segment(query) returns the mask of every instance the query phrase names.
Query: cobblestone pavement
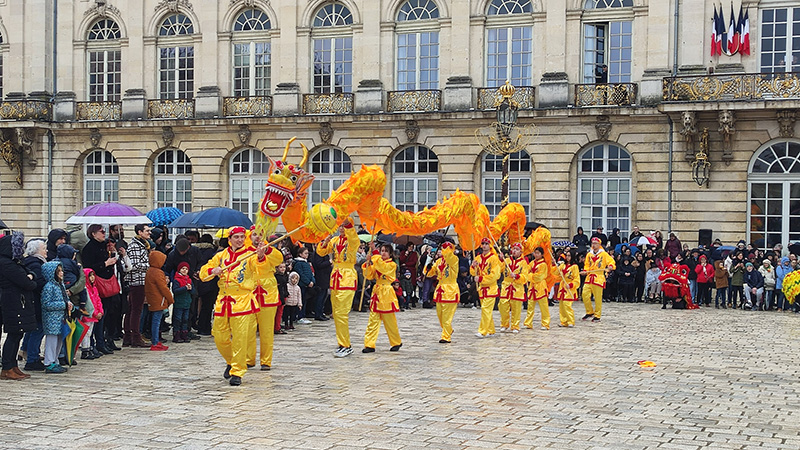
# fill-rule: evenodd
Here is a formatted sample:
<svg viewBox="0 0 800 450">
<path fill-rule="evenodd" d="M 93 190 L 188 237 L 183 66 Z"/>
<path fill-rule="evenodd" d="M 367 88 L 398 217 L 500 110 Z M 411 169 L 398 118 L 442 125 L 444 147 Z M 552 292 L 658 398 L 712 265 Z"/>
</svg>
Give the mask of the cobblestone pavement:
<svg viewBox="0 0 800 450">
<path fill-rule="evenodd" d="M 273 371 L 248 371 L 240 388 L 231 387 L 221 377 L 224 366 L 209 337 L 193 344 L 172 344 L 166 353 L 129 348 L 97 361 L 83 361 L 64 375 L 35 374 L 28 381 L 0 382 L 5 394 L 0 406 L 0 448 L 158 448 L 457 449 L 497 448 L 508 449 L 555 448 L 569 449 L 704 448 L 800 448 L 800 386 L 798 382 L 800 315 L 717 310 L 663 311 L 656 305 L 631 305 L 606 303 L 601 324 L 580 323 L 573 329 L 529 330 L 481 340 L 474 337 L 480 310 L 458 308 L 452 345 L 438 344 L 439 328 L 434 310 L 417 310 L 397 314 L 404 345 L 399 353 L 391 353 L 382 329 L 376 354 L 360 354 L 367 314 L 350 313 L 355 354 L 336 360 L 333 321 L 302 325 L 288 336 L 277 336 Z M 646 359 L 656 362 L 657 368 L 640 368 L 635 362 Z M 557 322 L 556 307 L 550 309 Z"/>
</svg>

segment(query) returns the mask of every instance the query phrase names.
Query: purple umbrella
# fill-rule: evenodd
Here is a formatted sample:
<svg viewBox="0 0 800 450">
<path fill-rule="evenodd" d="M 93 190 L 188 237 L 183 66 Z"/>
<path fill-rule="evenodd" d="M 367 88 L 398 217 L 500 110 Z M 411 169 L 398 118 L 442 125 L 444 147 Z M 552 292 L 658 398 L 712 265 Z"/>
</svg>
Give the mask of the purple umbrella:
<svg viewBox="0 0 800 450">
<path fill-rule="evenodd" d="M 150 219 L 135 208 L 123 204 L 111 202 L 112 203 L 102 203 L 89 206 L 79 211 L 67 220 L 65 224 L 120 224 L 124 225 L 147 224 L 151 223 Z"/>
</svg>

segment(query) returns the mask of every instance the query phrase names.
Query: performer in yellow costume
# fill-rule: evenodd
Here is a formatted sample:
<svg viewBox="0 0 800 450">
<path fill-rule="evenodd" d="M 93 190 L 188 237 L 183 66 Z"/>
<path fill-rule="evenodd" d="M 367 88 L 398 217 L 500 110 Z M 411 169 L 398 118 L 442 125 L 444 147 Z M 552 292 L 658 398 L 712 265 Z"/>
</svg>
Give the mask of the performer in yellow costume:
<svg viewBox="0 0 800 450">
<path fill-rule="evenodd" d="M 521 254 L 522 250 L 522 244 L 516 243 L 511 246 L 511 255 L 506 261 L 506 269 L 504 278 L 501 289 L 501 296 L 499 306 L 501 317 L 501 331 L 505 332 L 509 330 L 513 333 L 519 333 L 522 304 L 525 300 L 525 286 L 528 280 L 529 266 Z M 510 309 L 511 315 L 509 320 L 509 311 Z"/>
<path fill-rule="evenodd" d="M 274 335 L 274 325 L 277 308 L 280 303 L 278 292 L 277 282 L 274 275 L 276 267 L 283 262 L 283 253 L 268 246 L 265 252 L 265 259 L 255 264 L 254 295 L 259 311 L 255 312 L 255 319 L 251 324 L 251 338 L 248 345 L 247 358 L 248 368 L 256 365 L 256 327 L 260 338 L 260 360 L 261 370 L 270 370 L 272 362 Z M 261 246 L 263 241 L 259 233 L 251 229 L 250 238 L 253 246 L 247 250 L 252 251 Z"/>
<path fill-rule="evenodd" d="M 528 306 L 526 318 L 524 324 L 526 328 L 533 329 L 532 325 L 535 311 L 535 305 L 538 304 L 541 314 L 541 326 L 542 330 L 549 330 L 550 324 L 550 315 L 548 301 L 548 293 L 547 280 L 549 273 L 547 265 L 544 256 L 544 251 L 542 247 L 537 247 L 533 252 L 534 260 L 530 265 L 530 289 L 528 297 Z"/>
<path fill-rule="evenodd" d="M 338 348 L 334 354 L 335 357 L 346 357 L 353 353 L 351 346 L 349 327 L 349 313 L 352 308 L 354 295 L 357 289 L 358 277 L 355 268 L 357 253 L 360 244 L 360 240 L 353 226 L 353 222 L 349 219 L 338 228 L 339 236 L 334 238 L 327 238 L 318 245 L 316 251 L 320 256 L 333 255 L 333 269 L 330 282 L 332 311 L 335 324 Z"/>
<path fill-rule="evenodd" d="M 453 330 L 452 325 L 452 321 L 460 299 L 460 290 L 457 282 L 457 278 L 459 269 L 459 259 L 454 253 L 454 245 L 448 241 L 441 245 L 442 253 L 442 257 L 435 261 L 432 267 L 425 275 L 427 277 L 436 277 L 439 281 L 433 295 L 433 300 L 436 304 L 437 315 L 442 329 L 441 337 L 438 343 L 450 343 Z"/>
<path fill-rule="evenodd" d="M 391 245 L 381 245 L 380 254 L 371 256 L 370 260 L 362 265 L 363 272 L 366 279 L 377 279 L 376 284 L 373 289 L 370 305 L 370 313 L 367 327 L 365 332 L 363 353 L 370 353 L 375 351 L 375 346 L 381 322 L 384 326 L 391 346 L 390 351 L 399 351 L 402 345 L 396 321 L 395 312 L 399 312 L 399 304 L 394 289 L 391 284 L 396 280 L 396 265 L 392 259 L 393 251 Z M 372 244 L 370 250 L 375 249 Z"/>
<path fill-rule="evenodd" d="M 237 259 L 249 251 L 244 246 L 246 230 L 242 227 L 235 227 L 230 231 L 229 247 L 218 253 L 200 269 L 200 277 L 202 281 L 209 281 L 218 276 L 219 293 L 215 306 L 212 332 L 218 350 L 228 364 L 223 376 L 234 386 L 241 385 L 241 378 L 246 372 L 247 348 L 255 319 L 254 313 L 259 310 L 253 295 L 256 264 L 257 259 L 265 260 L 265 248 L 259 247 L 257 255 L 237 261 Z"/>
<path fill-rule="evenodd" d="M 586 315 L 581 320 L 586 320 L 592 318 L 592 322 L 599 322 L 601 317 L 603 291 L 606 283 L 606 275 L 615 269 L 615 261 L 602 247 L 601 242 L 599 238 L 591 238 L 591 250 L 587 253 L 584 266 L 584 270 L 579 273 L 587 276 L 583 288 L 582 297 L 586 311 Z M 593 309 L 591 300 L 594 296 L 595 306 Z"/>
<path fill-rule="evenodd" d="M 476 257 L 471 266 L 470 273 L 478 287 L 478 293 L 481 304 L 481 318 L 478 331 L 475 335 L 480 338 L 490 336 L 495 334 L 495 326 L 493 318 L 493 309 L 499 295 L 498 281 L 502 273 L 502 263 L 493 250 L 491 246 L 491 241 L 487 238 L 483 238 L 481 242 L 481 253 Z"/>
<path fill-rule="evenodd" d="M 556 297 L 559 302 L 559 309 L 560 327 L 574 327 L 575 321 L 573 307 L 573 302 L 578 300 L 577 293 L 580 283 L 579 267 L 575 262 L 577 259 L 574 250 L 568 250 L 561 256 L 562 260 L 558 267 L 563 276 L 559 284 Z"/>
</svg>

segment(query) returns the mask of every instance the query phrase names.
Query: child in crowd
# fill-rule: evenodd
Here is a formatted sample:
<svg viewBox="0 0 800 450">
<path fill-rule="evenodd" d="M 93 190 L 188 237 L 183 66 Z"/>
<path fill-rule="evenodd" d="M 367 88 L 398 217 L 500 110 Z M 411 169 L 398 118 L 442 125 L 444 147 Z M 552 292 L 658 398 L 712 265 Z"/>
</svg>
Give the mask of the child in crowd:
<svg viewBox="0 0 800 450">
<path fill-rule="evenodd" d="M 410 271 L 406 270 L 403 275 L 402 279 L 400 280 L 400 284 L 406 300 L 406 310 L 410 304 L 411 307 L 416 307 L 416 299 L 414 295 L 414 285 L 412 281 L 412 275 Z"/>
<path fill-rule="evenodd" d="M 392 288 L 393 288 L 397 297 L 400 307 L 400 311 L 404 311 L 404 310 L 408 309 L 408 301 L 405 296 L 399 280 L 395 280 L 392 284 Z"/>
<path fill-rule="evenodd" d="M 68 291 L 67 293 L 79 308 L 84 309 L 88 300 L 87 295 L 84 289 L 85 281 L 84 275 L 82 269 L 75 259 L 78 252 L 69 244 L 60 244 L 57 249 L 57 258 L 61 263 L 64 275 L 63 284 Z M 78 295 L 71 295 L 73 293 Z"/>
<path fill-rule="evenodd" d="M 160 329 L 162 317 L 164 313 L 174 301 L 173 295 L 170 291 L 168 284 L 167 277 L 161 269 L 166 261 L 166 255 L 159 251 L 151 251 L 149 255 L 149 267 L 145 276 L 145 297 L 148 308 L 151 313 L 151 351 L 166 351 L 169 347 L 164 345 L 160 336 Z"/>
<path fill-rule="evenodd" d="M 286 262 L 279 264 L 276 268 L 275 275 L 280 303 L 277 309 L 276 313 L 275 328 L 274 332 L 278 334 L 285 334 L 287 333 L 283 324 L 283 318 L 285 307 L 285 302 L 288 295 L 288 275 Z"/>
<path fill-rule="evenodd" d="M 285 309 L 284 313 L 285 323 L 285 329 L 290 331 L 294 329 L 294 322 L 302 305 L 302 293 L 299 285 L 300 277 L 297 272 L 292 272 L 289 276 L 289 283 L 287 286 L 287 297 L 285 301 Z"/>
<path fill-rule="evenodd" d="M 58 359 L 64 340 L 61 335 L 63 326 L 68 313 L 73 309 L 63 282 L 64 272 L 60 261 L 51 261 L 42 265 L 42 275 L 46 282 L 41 295 L 43 332 L 45 336 L 45 351 L 44 358 L 45 372 L 58 374 L 66 372 L 67 368 L 62 367 L 59 363 Z"/>
<path fill-rule="evenodd" d="M 174 299 L 173 314 L 173 343 L 187 343 L 190 341 L 189 336 L 189 312 L 192 300 L 191 296 L 192 286 L 192 281 L 189 275 L 189 265 L 185 262 L 181 262 L 178 266 L 172 282 L 172 290 Z"/>
<path fill-rule="evenodd" d="M 715 271 L 714 280 L 716 290 L 715 301 L 715 308 L 719 308 L 720 304 L 724 310 L 726 307 L 728 283 L 729 283 L 728 272 L 722 260 L 718 260 L 714 262 Z"/>
<path fill-rule="evenodd" d="M 103 355 L 91 344 L 94 324 L 103 317 L 104 313 L 102 302 L 95 283 L 96 279 L 96 275 L 92 269 L 84 269 L 86 284 L 86 291 L 88 299 L 86 305 L 86 309 L 89 315 L 81 319 L 87 328 L 85 336 L 80 345 L 82 350 L 81 359 L 96 359 Z"/>
<path fill-rule="evenodd" d="M 656 297 L 660 294 L 661 290 L 661 283 L 659 279 L 661 274 L 661 270 L 657 264 L 653 263 L 648 271 L 647 270 L 645 281 L 645 290 L 646 294 L 651 301 L 655 301 Z"/>
</svg>

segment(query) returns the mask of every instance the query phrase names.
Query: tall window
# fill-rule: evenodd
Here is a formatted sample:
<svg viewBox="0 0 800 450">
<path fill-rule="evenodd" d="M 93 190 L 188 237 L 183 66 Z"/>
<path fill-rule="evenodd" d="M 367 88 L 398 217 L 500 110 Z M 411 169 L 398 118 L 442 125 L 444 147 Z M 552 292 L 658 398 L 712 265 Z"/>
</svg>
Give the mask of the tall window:
<svg viewBox="0 0 800 450">
<path fill-rule="evenodd" d="M 586 9 L 601 9 L 610 8 L 629 7 L 633 7 L 633 0 L 586 0 L 584 7 Z"/>
<path fill-rule="evenodd" d="M 353 19 L 350 10 L 339 2 L 334 1 L 324 5 L 317 10 L 313 22 L 313 27 L 317 33 L 326 35 L 313 38 L 314 73 L 313 78 L 313 89 L 315 93 L 327 93 L 352 92 L 352 28 Z"/>
<path fill-rule="evenodd" d="M 510 155 L 509 162 L 509 201 L 513 203 L 519 203 L 523 205 L 527 216 L 530 216 L 531 180 L 531 159 L 528 153 L 523 150 Z M 492 217 L 496 216 L 501 210 L 502 194 L 502 163 L 503 157 L 486 153 L 483 158 L 482 165 L 482 177 L 483 193 L 482 200 Z"/>
<path fill-rule="evenodd" d="M 765 9 L 761 10 L 761 33 L 760 60 L 761 72 L 785 72 L 800 71 L 800 7 L 788 8 Z"/>
<path fill-rule="evenodd" d="M 585 229 L 594 229 L 601 225 L 607 229 L 619 228 L 624 236 L 630 230 L 631 199 L 631 159 L 629 153 L 621 147 L 614 144 L 600 144 L 581 152 L 578 163 L 578 223 Z"/>
<path fill-rule="evenodd" d="M 422 211 L 426 207 L 434 206 L 438 198 L 438 158 L 433 151 L 424 146 L 411 146 L 403 149 L 397 153 L 393 159 L 393 203 L 398 209 L 407 211 L 416 212 Z"/>
<path fill-rule="evenodd" d="M 118 202 L 119 198 L 118 192 L 119 178 L 119 171 L 116 159 L 110 152 L 103 150 L 95 150 L 87 155 L 83 162 L 84 188 L 83 203 L 84 207 L 99 203 L 112 202 Z"/>
<path fill-rule="evenodd" d="M 171 148 L 163 151 L 156 158 L 155 165 L 156 207 L 175 207 L 185 212 L 190 212 L 192 208 L 192 167 L 191 162 L 184 152 L 178 149 Z"/>
<path fill-rule="evenodd" d="M 800 143 L 783 141 L 773 144 L 756 153 L 751 164 L 748 179 L 749 206 L 748 211 L 749 228 L 748 233 L 749 241 L 756 247 L 769 250 L 779 243 L 785 246 L 791 241 L 800 241 Z"/>
<path fill-rule="evenodd" d="M 118 24 L 113 19 L 102 19 L 97 21 L 90 27 L 87 37 L 90 47 L 88 51 L 88 100 L 93 102 L 112 101 L 121 101 L 121 52 L 118 48 L 121 34 Z M 110 46 L 117 47 L 109 49 Z"/>
<path fill-rule="evenodd" d="M 340 149 L 334 148 L 319 149 L 311 158 L 311 168 L 310 172 L 315 176 L 311 189 L 311 200 L 310 205 L 320 203 L 326 199 L 345 181 L 349 178 L 352 166 L 350 157 Z"/>
<path fill-rule="evenodd" d="M 397 36 L 397 89 L 402 90 L 431 89 L 437 89 L 439 78 L 439 31 L 426 31 L 418 28 L 438 28 L 438 23 L 432 21 L 439 18 L 439 11 L 435 3 L 431 0 L 408 0 L 401 5 L 396 19 L 401 26 Z"/>
<path fill-rule="evenodd" d="M 260 202 L 264 194 L 264 187 L 267 181 L 270 164 L 263 152 L 255 148 L 247 148 L 238 152 L 231 158 L 230 167 L 230 207 L 254 218 L 258 210 Z"/>
<path fill-rule="evenodd" d="M 514 27 L 502 26 L 506 15 L 532 13 L 531 0 L 494 0 L 488 5 L 487 18 L 487 87 L 497 87 L 503 85 L 507 79 L 517 86 L 530 86 L 532 82 L 532 61 L 533 51 L 531 26 L 518 26 Z"/>
<path fill-rule="evenodd" d="M 173 37 L 170 42 L 175 41 L 174 45 L 159 47 L 159 98 L 164 99 L 192 99 L 194 90 L 194 48 L 188 40 L 174 38 L 194 34 L 193 25 L 190 18 L 180 13 L 167 16 L 161 24 L 159 30 L 159 37 Z"/>
<path fill-rule="evenodd" d="M 618 22 L 590 23 L 584 24 L 584 58 L 583 83 L 627 83 L 631 81 L 632 63 L 632 21 L 620 21 Z"/>
<path fill-rule="evenodd" d="M 235 41 L 233 45 L 233 95 L 238 97 L 257 96 L 264 96 L 270 94 L 271 64 L 271 48 L 267 33 L 271 27 L 270 19 L 263 11 L 256 9 L 245 9 L 236 18 L 233 28 Z"/>
</svg>

